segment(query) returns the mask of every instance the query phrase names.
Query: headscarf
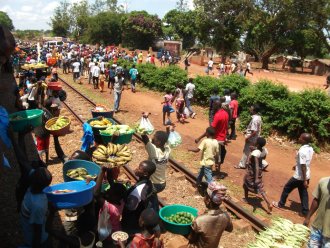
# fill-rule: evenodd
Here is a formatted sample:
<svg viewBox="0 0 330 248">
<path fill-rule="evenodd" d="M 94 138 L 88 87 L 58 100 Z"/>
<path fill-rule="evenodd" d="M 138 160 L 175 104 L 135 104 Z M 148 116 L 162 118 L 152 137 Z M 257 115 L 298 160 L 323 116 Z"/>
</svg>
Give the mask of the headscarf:
<svg viewBox="0 0 330 248">
<path fill-rule="evenodd" d="M 226 194 L 227 188 L 223 185 L 216 182 L 212 182 L 208 184 L 207 192 L 212 202 L 218 205 L 220 205 L 225 198 L 226 198 Z"/>
</svg>

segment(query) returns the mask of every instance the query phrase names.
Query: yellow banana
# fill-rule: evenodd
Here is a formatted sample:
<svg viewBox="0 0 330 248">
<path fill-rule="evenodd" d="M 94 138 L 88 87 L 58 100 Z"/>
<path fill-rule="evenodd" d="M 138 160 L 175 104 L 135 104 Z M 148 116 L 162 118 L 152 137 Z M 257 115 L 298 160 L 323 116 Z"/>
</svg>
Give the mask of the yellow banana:
<svg viewBox="0 0 330 248">
<path fill-rule="evenodd" d="M 113 149 L 112 154 L 115 155 L 116 155 L 117 151 L 117 145 L 113 145 Z"/>
</svg>

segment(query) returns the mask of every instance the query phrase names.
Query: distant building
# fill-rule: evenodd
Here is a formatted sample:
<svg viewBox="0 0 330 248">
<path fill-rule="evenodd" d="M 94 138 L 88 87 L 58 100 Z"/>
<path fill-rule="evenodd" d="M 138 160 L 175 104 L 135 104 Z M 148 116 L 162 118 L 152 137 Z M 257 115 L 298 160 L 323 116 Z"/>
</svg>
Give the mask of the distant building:
<svg viewBox="0 0 330 248">
<path fill-rule="evenodd" d="M 324 76 L 322 75 L 330 74 L 330 59 L 316 59 L 310 62 L 310 66 L 312 70 L 312 74 L 317 75 Z"/>
</svg>

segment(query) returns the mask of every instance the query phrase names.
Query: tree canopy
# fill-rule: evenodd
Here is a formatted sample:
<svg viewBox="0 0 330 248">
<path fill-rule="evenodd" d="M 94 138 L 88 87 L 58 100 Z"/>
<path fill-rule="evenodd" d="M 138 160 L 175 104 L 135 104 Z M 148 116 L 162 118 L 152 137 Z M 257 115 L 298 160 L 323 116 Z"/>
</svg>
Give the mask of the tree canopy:
<svg viewBox="0 0 330 248">
<path fill-rule="evenodd" d="M 14 29 L 14 26 L 11 19 L 6 12 L 0 11 L 0 25 L 2 25 L 6 27 L 11 31 L 15 30 Z"/>
<path fill-rule="evenodd" d="M 87 40 L 93 43 L 114 44 L 121 44 L 121 37 L 122 33 L 121 22 L 122 14 L 118 13 L 110 12 L 102 12 L 89 18 L 87 31 L 85 32 L 87 36 Z"/>
<path fill-rule="evenodd" d="M 184 50 L 197 44 L 202 46 L 215 48 L 222 56 L 227 56 L 243 50 L 262 61 L 263 68 L 267 68 L 270 56 L 277 53 L 296 54 L 302 58 L 309 56 L 322 56 L 330 52 L 330 0 L 238 0 L 234 1 L 222 0 L 194 0 L 195 10 L 189 10 L 187 0 L 178 0 L 176 8 L 167 12 L 161 21 L 158 16 L 149 14 L 145 11 L 134 11 L 126 13 L 127 9 L 124 5 L 120 5 L 118 0 L 96 0 L 92 2 L 87 0 L 71 3 L 67 0 L 62 0 L 54 12 L 51 22 L 53 34 L 60 36 L 71 36 L 78 40 L 86 42 L 118 43 L 122 42 L 126 47 L 145 49 L 153 45 L 154 41 L 159 38 L 174 40 L 182 40 Z M 0 21 L 3 21 L 4 14 L 0 11 Z"/>
<path fill-rule="evenodd" d="M 163 23 L 164 27 L 163 28 L 164 34 L 166 38 L 172 40 L 182 39 L 183 47 L 185 49 L 194 46 L 197 36 L 197 28 L 195 20 L 196 20 L 197 14 L 195 11 L 188 11 L 178 10 L 174 9 L 167 12 L 163 19 Z"/>
<path fill-rule="evenodd" d="M 149 47 L 153 45 L 154 41 L 158 38 L 162 36 L 162 25 L 160 20 L 157 15 L 151 15 L 144 11 L 134 11 L 122 17 L 122 41 L 124 45 L 130 48 L 148 49 Z"/>
</svg>

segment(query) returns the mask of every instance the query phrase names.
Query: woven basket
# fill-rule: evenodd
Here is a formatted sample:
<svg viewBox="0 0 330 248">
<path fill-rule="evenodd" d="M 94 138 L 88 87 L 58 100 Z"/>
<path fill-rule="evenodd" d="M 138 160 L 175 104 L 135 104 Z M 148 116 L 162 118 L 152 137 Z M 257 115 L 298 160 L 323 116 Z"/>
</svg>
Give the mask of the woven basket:
<svg viewBox="0 0 330 248">
<path fill-rule="evenodd" d="M 68 133 L 70 129 L 71 121 L 69 118 L 65 117 L 62 117 L 69 121 L 67 125 L 58 130 L 50 130 L 50 126 L 52 126 L 56 122 L 59 117 L 54 117 L 46 122 L 45 127 L 50 133 L 51 134 L 55 136 L 64 136 Z"/>
</svg>

